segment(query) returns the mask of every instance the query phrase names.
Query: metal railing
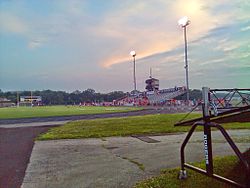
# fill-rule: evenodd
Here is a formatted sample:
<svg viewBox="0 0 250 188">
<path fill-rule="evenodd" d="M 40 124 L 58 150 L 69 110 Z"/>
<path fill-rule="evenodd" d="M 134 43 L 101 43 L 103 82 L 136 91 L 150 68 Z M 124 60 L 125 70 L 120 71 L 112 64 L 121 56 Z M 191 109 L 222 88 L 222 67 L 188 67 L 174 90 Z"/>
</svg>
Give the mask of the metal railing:
<svg viewBox="0 0 250 188">
<path fill-rule="evenodd" d="M 203 88 L 203 99 L 202 103 L 203 115 L 202 117 L 187 121 L 183 121 L 175 124 L 175 126 L 184 126 L 192 124 L 192 126 L 182 144 L 180 152 L 181 158 L 181 170 L 179 175 L 179 179 L 187 179 L 187 174 L 185 168 L 188 168 L 205 175 L 223 182 L 237 187 L 248 188 L 250 187 L 250 166 L 238 148 L 228 134 L 224 128 L 219 124 L 211 121 L 222 119 L 226 115 L 236 114 L 240 114 L 250 110 L 250 106 L 247 102 L 245 107 L 243 106 L 216 114 L 217 116 L 211 114 L 210 110 L 211 110 L 209 101 L 211 98 L 210 93 L 215 90 L 210 90 L 207 88 Z M 211 128 L 217 128 L 222 134 L 238 158 L 242 163 L 245 169 L 245 175 L 246 181 L 245 185 L 239 183 L 227 178 L 221 176 L 214 173 L 213 161 L 212 144 L 211 132 Z M 185 162 L 185 148 L 197 126 L 203 126 L 204 136 L 204 148 L 205 158 L 206 170 L 199 168 Z"/>
</svg>

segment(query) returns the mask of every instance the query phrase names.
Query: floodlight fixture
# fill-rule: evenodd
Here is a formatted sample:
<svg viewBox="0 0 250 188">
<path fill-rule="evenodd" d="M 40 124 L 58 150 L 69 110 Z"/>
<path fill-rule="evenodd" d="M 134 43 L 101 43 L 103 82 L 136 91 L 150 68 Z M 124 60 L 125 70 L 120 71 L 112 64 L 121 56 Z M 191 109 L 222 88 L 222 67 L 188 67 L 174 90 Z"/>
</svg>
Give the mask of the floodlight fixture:
<svg viewBox="0 0 250 188">
<path fill-rule="evenodd" d="M 130 54 L 133 58 L 134 57 L 136 56 L 136 52 L 135 51 L 131 51 Z"/>
<path fill-rule="evenodd" d="M 178 22 L 179 25 L 183 27 L 185 27 L 190 24 L 190 19 L 189 21 L 187 16 L 185 16 L 181 18 Z"/>
</svg>

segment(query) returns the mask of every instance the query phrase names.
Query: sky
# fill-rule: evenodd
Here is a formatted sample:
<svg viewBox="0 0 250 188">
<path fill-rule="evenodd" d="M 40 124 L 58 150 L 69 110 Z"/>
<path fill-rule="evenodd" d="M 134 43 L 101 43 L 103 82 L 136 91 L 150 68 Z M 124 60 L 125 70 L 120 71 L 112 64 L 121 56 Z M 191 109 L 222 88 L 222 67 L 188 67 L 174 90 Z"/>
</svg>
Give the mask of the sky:
<svg viewBox="0 0 250 188">
<path fill-rule="evenodd" d="M 145 90 L 145 81 L 149 76 L 150 68 L 152 68 L 152 75 L 160 80 L 160 89 L 185 85 L 184 50 L 183 30 L 178 24 L 178 20 L 185 15 L 189 18 L 190 23 L 187 27 L 189 76 L 190 89 L 200 89 L 204 86 L 212 88 L 250 88 L 250 0 L 244 0 L 144 0 L 41 0 L 0 0 L 0 89 L 5 91 L 36 90 L 42 90 L 47 89 L 68 91 L 83 90 L 91 88 L 99 92 L 122 91 L 133 91 L 133 60 L 129 53 L 132 49 L 136 51 L 136 72 L 137 86 L 140 91 Z"/>
</svg>

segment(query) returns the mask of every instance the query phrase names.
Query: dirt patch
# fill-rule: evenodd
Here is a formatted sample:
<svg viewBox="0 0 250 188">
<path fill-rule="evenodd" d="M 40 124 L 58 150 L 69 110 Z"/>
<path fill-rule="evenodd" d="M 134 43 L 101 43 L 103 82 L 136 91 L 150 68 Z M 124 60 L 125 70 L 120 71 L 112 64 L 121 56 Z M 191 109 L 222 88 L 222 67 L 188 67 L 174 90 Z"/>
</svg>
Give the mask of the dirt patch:
<svg viewBox="0 0 250 188">
<path fill-rule="evenodd" d="M 4 128 L 0 128 L 0 188 L 18 188 L 21 186 L 25 173 L 26 168 L 31 154 L 34 143 L 35 137 L 39 134 L 47 131 L 52 126 L 48 127 L 36 127 L 14 128 L 8 129 Z"/>
</svg>

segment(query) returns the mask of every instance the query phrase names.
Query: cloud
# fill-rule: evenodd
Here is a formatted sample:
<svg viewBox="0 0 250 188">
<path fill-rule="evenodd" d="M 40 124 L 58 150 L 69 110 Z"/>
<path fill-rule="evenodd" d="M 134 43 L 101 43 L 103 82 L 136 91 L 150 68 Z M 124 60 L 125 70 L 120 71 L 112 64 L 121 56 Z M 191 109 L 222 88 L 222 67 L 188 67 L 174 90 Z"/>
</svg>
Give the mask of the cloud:
<svg viewBox="0 0 250 188">
<path fill-rule="evenodd" d="M 101 63 L 102 67 L 107 67 L 127 61 L 129 61 L 130 58 L 128 54 L 131 49 L 138 51 L 138 59 L 140 59 L 155 54 L 163 52 L 171 51 L 183 44 L 182 32 L 177 24 L 177 20 L 183 15 L 188 15 L 191 21 L 191 24 L 188 28 L 188 37 L 189 41 L 193 41 L 201 36 L 205 35 L 211 30 L 216 28 L 219 23 L 225 23 L 229 16 L 217 16 L 212 15 L 209 9 L 204 9 L 206 2 L 199 0 L 191 0 L 188 4 L 183 0 L 179 0 L 171 2 L 159 1 L 156 3 L 150 1 L 147 3 L 142 3 L 142 1 L 138 1 L 130 6 L 129 5 L 123 8 L 111 12 L 105 16 L 101 24 L 93 28 L 97 36 L 107 37 L 120 42 L 115 46 L 109 46 L 111 52 L 106 55 Z M 206 20 L 206 24 L 204 24 L 204 20 Z"/>
<path fill-rule="evenodd" d="M 2 12 L 1 14 L 0 12 L 0 19 L 1 27 L 0 31 L 4 32 L 4 34 L 12 34 L 20 36 L 24 38 L 27 42 L 27 44 L 28 48 L 33 49 L 40 47 L 45 40 L 44 41 L 45 37 L 38 29 L 36 32 L 37 23 L 31 24 L 32 22 L 26 20 L 21 17 L 19 17 L 14 14 Z"/>
<path fill-rule="evenodd" d="M 226 60 L 226 58 L 217 58 L 215 59 L 211 59 L 200 63 L 200 65 L 204 66 L 205 65 L 210 65 L 219 63 L 227 61 Z"/>
<path fill-rule="evenodd" d="M 224 42 L 215 47 L 214 50 L 219 50 L 225 52 L 229 52 L 234 50 L 240 47 L 241 44 L 238 42 L 233 42 L 227 41 L 229 42 Z"/>
<path fill-rule="evenodd" d="M 250 26 L 246 26 L 246 27 L 241 28 L 241 31 L 246 31 L 250 30 Z"/>
<path fill-rule="evenodd" d="M 1 23 L 0 31 L 9 33 L 7 32 L 18 34 L 23 34 L 27 32 L 29 28 L 27 23 L 23 20 L 17 16 L 9 14 L 4 12 L 0 12 L 0 25 Z"/>
<path fill-rule="evenodd" d="M 34 41 L 30 41 L 28 45 L 28 46 L 30 49 L 34 49 L 40 47 L 42 43 L 40 42 L 42 41 L 36 40 L 32 40 Z"/>
<path fill-rule="evenodd" d="M 1 38 L 12 35 L 21 40 L 15 40 L 15 43 L 22 42 L 17 45 L 16 56 L 12 56 L 7 53 L 2 53 L 6 62 L 18 65 L 22 62 L 30 62 L 30 64 L 35 60 L 39 69 L 29 66 L 29 72 L 49 71 L 46 66 L 50 66 L 49 78 L 53 79 L 54 74 L 58 76 L 54 82 L 54 87 L 60 82 L 62 88 L 66 85 L 70 87 L 89 87 L 94 86 L 101 89 L 107 89 L 108 84 L 110 89 L 120 88 L 121 90 L 130 88 L 132 65 L 132 57 L 128 54 L 132 50 L 137 51 L 136 62 L 138 83 L 144 84 L 144 80 L 148 77 L 149 70 L 152 66 L 155 77 L 161 79 L 161 87 L 165 87 L 185 83 L 183 32 L 176 21 L 186 14 L 192 22 L 187 28 L 188 44 L 188 54 L 190 69 L 190 80 L 191 86 L 199 87 L 203 80 L 199 79 L 199 75 L 203 75 L 206 81 L 206 75 L 212 84 L 217 83 L 222 76 L 231 72 L 230 67 L 246 67 L 249 62 L 249 2 L 238 0 L 223 0 L 219 1 L 209 0 L 205 1 L 201 0 L 178 0 L 174 1 L 160 0 L 132 0 L 122 1 L 110 0 L 102 4 L 98 1 L 71 1 L 63 0 L 59 3 L 55 1 L 43 1 L 42 6 L 38 6 L 37 2 L 33 4 L 25 0 L 18 4 L 9 1 L 9 9 L 1 8 L 0 19 L 0 30 Z M 28 50 L 18 49 L 24 40 L 28 49 L 35 49 L 37 53 L 32 53 Z M 209 77 L 211 71 L 212 77 L 216 75 L 216 82 Z M 67 73 L 71 79 L 65 82 Z M 105 84 L 100 84 L 99 80 L 105 80 Z"/>
<path fill-rule="evenodd" d="M 188 15 L 191 20 L 191 24 L 188 30 L 188 37 L 189 41 L 193 41 L 200 36 L 204 35 L 212 29 L 216 28 L 218 22 L 224 22 L 225 18 L 211 15 L 210 9 L 204 9 L 208 4 L 213 6 L 213 3 L 199 0 L 190 0 L 188 4 L 183 0 L 171 1 L 167 2 L 162 0 L 156 1 L 148 1 L 146 4 L 145 1 L 140 0 L 132 3 L 128 1 L 120 3 L 114 2 L 116 9 L 104 13 L 101 18 L 96 18 L 92 15 L 83 11 L 87 4 L 79 1 L 70 2 L 64 1 L 55 7 L 58 11 L 55 13 L 51 13 L 43 17 L 34 17 L 29 20 L 29 30 L 26 29 L 26 35 L 28 38 L 28 48 L 36 48 L 41 47 L 42 43 L 46 43 L 57 38 L 57 40 L 72 48 L 77 47 L 81 48 L 85 41 L 90 42 L 90 46 L 94 49 L 88 49 L 93 53 L 97 51 L 99 52 L 98 64 L 103 67 L 107 68 L 113 65 L 130 61 L 129 52 L 133 49 L 137 51 L 137 59 L 139 60 L 155 54 L 171 51 L 183 44 L 182 32 L 176 21 L 183 15 Z M 38 39 L 46 38 L 42 41 Z M 203 23 L 206 19 L 206 24 Z M 101 21 L 96 20 L 101 19 Z"/>
<path fill-rule="evenodd" d="M 28 5 L 24 4 L 26 2 L 14 4 L 8 3 L 11 8 L 10 11 L 2 10 L 0 6 L 0 30 L 3 34 L 8 35 L 13 34 L 23 38 L 27 41 L 27 47 L 32 49 L 37 48 L 50 41 L 52 41 L 60 36 L 61 38 L 63 37 L 74 30 L 74 28 L 79 26 L 75 23 L 80 23 L 80 18 L 84 15 L 82 12 L 81 1 L 71 1 L 70 3 L 66 1 L 63 1 L 59 3 L 52 3 L 49 5 L 54 7 L 57 11 L 46 14 L 40 15 L 34 10 L 39 7 L 33 7 L 34 9 L 30 10 Z M 18 5 L 19 7 L 15 7 Z"/>
</svg>

